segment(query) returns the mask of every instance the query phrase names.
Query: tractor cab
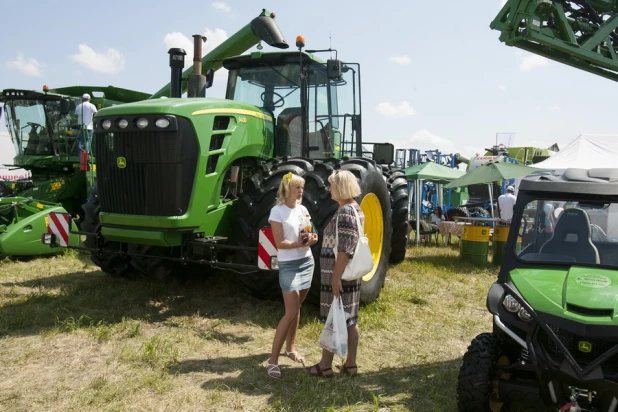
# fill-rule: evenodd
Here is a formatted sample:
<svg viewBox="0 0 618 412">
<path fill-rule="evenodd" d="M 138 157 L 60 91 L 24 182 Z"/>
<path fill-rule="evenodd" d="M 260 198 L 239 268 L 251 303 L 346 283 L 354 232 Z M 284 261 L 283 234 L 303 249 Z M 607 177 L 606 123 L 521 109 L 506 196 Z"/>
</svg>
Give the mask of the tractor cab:
<svg viewBox="0 0 618 412">
<path fill-rule="evenodd" d="M 51 156 L 69 156 L 76 152 L 74 148 L 78 134 L 73 125 L 77 123 L 74 113 L 77 102 L 75 98 L 68 98 L 58 95 L 25 90 L 6 89 L 1 92 L 0 100 L 4 105 L 5 122 L 13 142 L 16 155 L 15 164 L 31 164 L 26 161 L 26 157 Z"/>
<path fill-rule="evenodd" d="M 338 158 L 345 156 L 354 156 L 361 147 L 361 137 L 360 66 L 356 63 L 344 63 L 338 60 L 322 61 L 311 54 L 302 52 L 296 53 L 258 53 L 226 59 L 223 64 L 229 71 L 226 98 L 251 104 L 261 108 L 272 114 L 275 125 L 275 156 L 301 156 L 315 159 Z"/>
</svg>

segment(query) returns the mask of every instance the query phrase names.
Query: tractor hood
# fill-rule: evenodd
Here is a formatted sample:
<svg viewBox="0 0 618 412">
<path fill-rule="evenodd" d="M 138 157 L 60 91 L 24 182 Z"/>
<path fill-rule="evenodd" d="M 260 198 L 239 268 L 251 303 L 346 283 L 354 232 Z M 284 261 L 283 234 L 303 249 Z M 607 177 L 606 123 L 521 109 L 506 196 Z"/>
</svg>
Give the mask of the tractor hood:
<svg viewBox="0 0 618 412">
<path fill-rule="evenodd" d="M 590 324 L 611 324 L 618 323 L 616 319 L 618 312 L 618 271 L 596 268 L 572 267 L 568 270 L 556 269 L 518 269 L 511 271 L 510 276 L 513 283 L 522 296 L 536 311 Z"/>
</svg>

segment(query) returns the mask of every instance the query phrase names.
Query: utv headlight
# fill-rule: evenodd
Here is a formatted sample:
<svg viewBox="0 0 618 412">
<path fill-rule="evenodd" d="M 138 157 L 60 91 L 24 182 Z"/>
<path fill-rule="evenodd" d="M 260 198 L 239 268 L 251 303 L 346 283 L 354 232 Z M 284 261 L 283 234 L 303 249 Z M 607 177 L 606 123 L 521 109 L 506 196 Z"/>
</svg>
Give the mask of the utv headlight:
<svg viewBox="0 0 618 412">
<path fill-rule="evenodd" d="M 529 322 L 532 318 L 531 314 L 524 308 L 522 307 L 518 312 L 518 317 L 522 320 L 526 322 Z"/>
<path fill-rule="evenodd" d="M 520 303 L 512 296 L 507 294 L 502 303 L 506 310 L 512 313 L 516 313 L 520 311 L 521 307 Z"/>
<path fill-rule="evenodd" d="M 111 120 L 107 119 L 101 123 L 102 128 L 106 130 L 107 130 L 111 127 L 112 123 Z"/>
<path fill-rule="evenodd" d="M 148 125 L 148 120 L 144 118 L 139 118 L 136 123 L 137 127 L 141 129 L 143 129 L 147 127 Z"/>
</svg>

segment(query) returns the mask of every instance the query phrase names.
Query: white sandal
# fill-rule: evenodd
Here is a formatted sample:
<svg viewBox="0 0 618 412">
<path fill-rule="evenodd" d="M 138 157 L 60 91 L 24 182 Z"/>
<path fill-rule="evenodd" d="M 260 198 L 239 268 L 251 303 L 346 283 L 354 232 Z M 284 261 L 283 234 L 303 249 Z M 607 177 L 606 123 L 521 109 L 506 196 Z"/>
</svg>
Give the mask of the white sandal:
<svg viewBox="0 0 618 412">
<path fill-rule="evenodd" d="M 282 374 L 280 368 L 278 364 L 273 364 L 267 363 L 266 366 L 268 376 L 269 376 L 276 379 L 280 379 L 282 378 Z"/>
<path fill-rule="evenodd" d="M 293 351 L 289 352 L 286 350 L 284 350 L 284 355 L 294 361 L 294 362 L 301 363 L 304 365 L 304 360 L 305 360 L 303 356 L 299 355 L 297 351 Z"/>
</svg>

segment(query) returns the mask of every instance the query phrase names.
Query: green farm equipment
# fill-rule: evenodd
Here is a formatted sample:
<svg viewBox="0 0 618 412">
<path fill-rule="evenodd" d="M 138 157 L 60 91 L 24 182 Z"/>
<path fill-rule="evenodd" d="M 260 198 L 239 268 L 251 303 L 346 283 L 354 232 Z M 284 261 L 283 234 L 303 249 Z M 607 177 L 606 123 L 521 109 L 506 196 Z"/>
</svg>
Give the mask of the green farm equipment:
<svg viewBox="0 0 618 412">
<path fill-rule="evenodd" d="M 544 0 L 508 0 L 490 26 L 493 29 L 500 31 L 500 40 L 509 46 L 517 47 L 548 58 L 613 80 L 618 81 L 618 7 L 618 0 L 564 0 L 560 1 Z"/>
<path fill-rule="evenodd" d="M 617 412 L 618 401 L 618 169 L 567 169 L 563 173 L 537 172 L 523 179 L 520 185 L 500 272 L 487 297 L 487 308 L 493 318 L 493 332 L 478 335 L 467 349 L 459 374 L 457 390 L 459 411 L 498 411 L 514 403 L 543 403 L 558 411 L 599 412 Z M 500 41 L 613 80 L 618 80 L 618 0 L 508 0 L 490 27 L 501 31 Z"/>
<path fill-rule="evenodd" d="M 77 153 L 77 140 L 81 130 L 74 112 L 83 93 L 89 93 L 93 96 L 92 103 L 101 108 L 118 104 L 146 99 L 150 95 L 110 86 L 106 87 L 76 86 L 49 90 L 45 87 L 43 92 L 13 89 L 6 89 L 0 92 L 0 101 L 3 105 L 3 115 L 15 149 L 15 155 L 12 166 L 29 171 L 30 178 L 1 183 L 0 188 L 0 255 L 14 255 L 21 256 L 51 254 L 62 250 L 57 248 L 42 247 L 40 240 L 40 229 L 47 226 L 49 212 L 67 211 L 79 222 L 82 214 L 82 205 L 87 199 L 87 181 L 86 172 L 80 168 L 80 159 Z M 77 244 L 77 237 L 73 237 L 72 243 Z"/>
<path fill-rule="evenodd" d="M 391 209 L 391 197 L 399 194 L 398 176 L 386 176 L 377 161 L 363 157 L 360 82 L 360 65 L 335 59 L 321 60 L 315 55 L 320 52 L 338 53 L 334 50 L 303 51 L 304 42 L 300 36 L 297 40 L 298 52 L 258 52 L 224 59 L 221 63 L 229 71 L 226 99 L 196 97 L 189 83 L 189 98 L 181 99 L 181 52 L 171 49 L 170 65 L 172 69 L 171 98 L 150 100 L 103 109 L 96 116 L 94 151 L 97 163 L 97 182 L 86 205 L 81 234 L 86 236 L 82 249 L 89 250 L 95 263 L 112 276 L 164 279 L 190 272 L 205 272 L 205 267 L 237 271 L 240 280 L 252 294 L 264 298 L 280 298 L 276 255 L 259 249 L 268 239 L 268 216 L 282 177 L 289 172 L 302 176 L 306 181 L 303 203 L 308 209 L 319 234 L 339 207 L 330 197 L 328 178 L 336 169 L 349 170 L 358 178 L 363 193 L 357 199 L 366 216 L 365 226 L 375 264 L 374 270 L 362 280 L 361 301 L 374 301 L 384 284 L 391 246 L 392 218 L 406 220 L 407 214 Z M 392 144 L 374 144 L 373 156 L 388 164 L 394 160 Z M 271 15 L 270 44 L 282 48 L 287 47 Z M 312 296 L 319 292 L 320 270 L 317 261 Z M 58 233 L 44 237 L 47 244 L 57 244 Z M 314 246 L 314 255 L 319 256 L 321 242 Z"/>
</svg>

